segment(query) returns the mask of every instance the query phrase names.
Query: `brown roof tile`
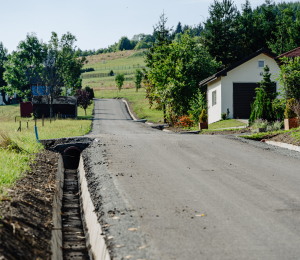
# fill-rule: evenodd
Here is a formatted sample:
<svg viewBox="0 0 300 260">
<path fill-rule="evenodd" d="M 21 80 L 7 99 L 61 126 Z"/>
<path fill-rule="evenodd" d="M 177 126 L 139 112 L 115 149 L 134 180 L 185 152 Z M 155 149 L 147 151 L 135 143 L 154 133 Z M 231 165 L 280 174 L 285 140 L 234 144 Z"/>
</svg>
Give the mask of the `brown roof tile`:
<svg viewBox="0 0 300 260">
<path fill-rule="evenodd" d="M 294 49 L 280 55 L 275 58 L 276 60 L 283 57 L 293 58 L 294 57 L 299 57 L 300 55 L 300 47 L 298 47 Z"/>
</svg>

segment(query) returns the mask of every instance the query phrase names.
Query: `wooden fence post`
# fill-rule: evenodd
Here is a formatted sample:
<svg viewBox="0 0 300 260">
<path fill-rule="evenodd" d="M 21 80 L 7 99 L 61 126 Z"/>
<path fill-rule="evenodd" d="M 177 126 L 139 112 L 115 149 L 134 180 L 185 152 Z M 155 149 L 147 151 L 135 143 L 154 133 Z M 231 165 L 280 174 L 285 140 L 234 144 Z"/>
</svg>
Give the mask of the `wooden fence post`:
<svg viewBox="0 0 300 260">
<path fill-rule="evenodd" d="M 44 126 L 44 115 L 42 115 L 42 126 Z"/>
</svg>

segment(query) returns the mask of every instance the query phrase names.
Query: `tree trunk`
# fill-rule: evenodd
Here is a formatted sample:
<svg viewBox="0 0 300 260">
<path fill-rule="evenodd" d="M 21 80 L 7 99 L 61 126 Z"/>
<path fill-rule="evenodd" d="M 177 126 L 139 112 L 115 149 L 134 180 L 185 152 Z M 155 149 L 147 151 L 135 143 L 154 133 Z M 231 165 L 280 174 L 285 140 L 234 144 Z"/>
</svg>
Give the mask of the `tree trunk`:
<svg viewBox="0 0 300 260">
<path fill-rule="evenodd" d="M 87 116 L 86 111 L 86 109 L 84 109 L 85 111 L 85 116 Z"/>
</svg>

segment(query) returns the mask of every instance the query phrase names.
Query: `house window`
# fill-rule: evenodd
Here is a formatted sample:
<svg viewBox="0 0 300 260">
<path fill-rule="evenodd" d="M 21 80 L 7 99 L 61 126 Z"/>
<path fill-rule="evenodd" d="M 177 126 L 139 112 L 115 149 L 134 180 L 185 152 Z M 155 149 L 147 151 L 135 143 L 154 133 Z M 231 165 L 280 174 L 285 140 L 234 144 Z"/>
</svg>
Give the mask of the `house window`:
<svg viewBox="0 0 300 260">
<path fill-rule="evenodd" d="M 216 105 L 217 104 L 217 100 L 216 91 L 213 91 L 212 94 L 212 106 Z"/>
<path fill-rule="evenodd" d="M 264 61 L 265 60 L 259 60 L 258 62 L 258 66 L 259 68 L 263 68 L 265 66 Z"/>
</svg>

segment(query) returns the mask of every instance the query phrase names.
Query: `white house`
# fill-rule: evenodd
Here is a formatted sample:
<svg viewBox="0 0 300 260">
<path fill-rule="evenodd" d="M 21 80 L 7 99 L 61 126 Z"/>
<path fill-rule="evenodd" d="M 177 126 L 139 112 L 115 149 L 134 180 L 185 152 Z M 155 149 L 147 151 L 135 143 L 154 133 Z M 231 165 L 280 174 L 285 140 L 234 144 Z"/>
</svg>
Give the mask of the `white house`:
<svg viewBox="0 0 300 260">
<path fill-rule="evenodd" d="M 229 117 L 232 118 L 248 119 L 250 117 L 251 109 L 250 105 L 254 100 L 255 95 L 256 97 L 255 88 L 259 85 L 256 83 L 262 80 L 263 69 L 265 65 L 269 66 L 271 75 L 279 74 L 280 69 L 275 60 L 276 55 L 267 49 L 263 48 L 225 69 L 200 82 L 200 85 L 207 85 L 208 116 L 208 123 L 210 124 L 215 122 L 221 120 L 221 114 L 227 112 L 228 108 L 230 112 Z M 276 81 L 276 91 L 278 91 L 278 84 Z"/>
</svg>

